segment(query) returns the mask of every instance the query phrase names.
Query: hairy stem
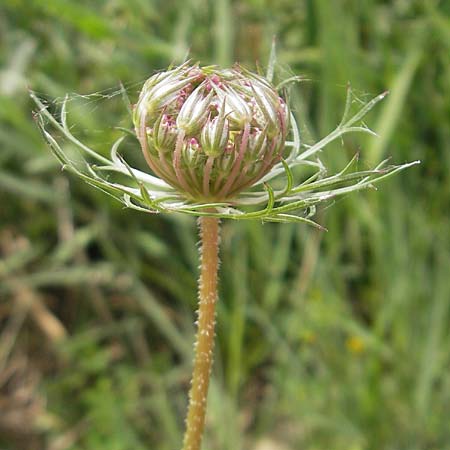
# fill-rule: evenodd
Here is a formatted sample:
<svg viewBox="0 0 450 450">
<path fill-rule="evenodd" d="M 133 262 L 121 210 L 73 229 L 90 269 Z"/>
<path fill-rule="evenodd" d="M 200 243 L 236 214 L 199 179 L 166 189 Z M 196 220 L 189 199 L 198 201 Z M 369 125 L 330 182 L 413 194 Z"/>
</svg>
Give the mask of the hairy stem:
<svg viewBox="0 0 450 450">
<path fill-rule="evenodd" d="M 205 420 L 208 388 L 212 364 L 215 332 L 215 307 L 218 295 L 217 290 L 219 258 L 219 219 L 205 216 L 199 219 L 201 243 L 201 271 L 199 283 L 199 301 L 197 334 L 195 346 L 194 368 L 189 396 L 189 403 L 183 447 L 183 450 L 200 450 Z"/>
</svg>

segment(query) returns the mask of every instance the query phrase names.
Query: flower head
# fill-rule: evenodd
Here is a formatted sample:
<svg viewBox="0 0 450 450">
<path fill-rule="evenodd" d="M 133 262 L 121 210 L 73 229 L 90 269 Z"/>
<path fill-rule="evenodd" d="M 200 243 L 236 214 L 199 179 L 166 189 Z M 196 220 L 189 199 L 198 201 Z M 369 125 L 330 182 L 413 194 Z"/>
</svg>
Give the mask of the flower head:
<svg viewBox="0 0 450 450">
<path fill-rule="evenodd" d="M 266 79 L 237 67 L 225 70 L 214 67 L 202 67 L 186 65 L 154 75 L 145 83 L 134 111 L 134 126 L 146 160 L 153 172 L 191 200 L 223 201 L 235 198 L 242 190 L 260 180 L 284 155 L 289 115 L 285 102 Z"/>
<path fill-rule="evenodd" d="M 419 162 L 418 161 L 390 167 L 384 160 L 371 170 L 355 170 L 357 158 L 353 158 L 340 172 L 329 175 L 317 155 L 330 143 L 350 132 L 374 133 L 362 122 L 364 117 L 387 93 L 382 93 L 354 111 L 352 91 L 349 87 L 342 121 L 333 131 L 312 145 L 302 144 L 294 115 L 271 82 L 273 66 L 268 71 L 268 79 L 250 72 L 239 66 L 223 70 L 214 66 L 202 67 L 186 63 L 178 67 L 153 75 L 145 82 L 133 112 L 134 132 L 130 131 L 113 143 L 109 159 L 78 140 L 68 123 L 67 100 L 62 104 L 59 120 L 52 115 L 45 104 L 31 91 L 31 95 L 37 106 L 36 119 L 44 137 L 63 166 L 89 183 L 114 197 L 128 207 L 147 212 L 179 212 L 196 216 L 212 216 L 237 220 L 254 219 L 277 222 L 300 222 L 319 226 L 310 219 L 317 205 L 357 190 L 372 187 L 375 183 Z M 151 173 L 133 168 L 118 154 L 120 145 L 128 134 L 136 135 Z M 76 146 L 86 158 L 81 164 L 73 160 L 49 129 L 50 127 Z M 279 88 L 299 79 L 294 77 L 280 83 Z"/>
</svg>

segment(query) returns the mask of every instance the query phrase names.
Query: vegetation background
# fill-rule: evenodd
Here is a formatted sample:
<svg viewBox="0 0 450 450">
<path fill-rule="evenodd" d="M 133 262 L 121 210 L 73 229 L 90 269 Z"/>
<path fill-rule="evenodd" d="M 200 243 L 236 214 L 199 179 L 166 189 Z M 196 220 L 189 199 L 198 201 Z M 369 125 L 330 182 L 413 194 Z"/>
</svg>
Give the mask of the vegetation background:
<svg viewBox="0 0 450 450">
<path fill-rule="evenodd" d="M 292 106 L 302 126 L 304 142 L 311 142 L 331 131 L 340 119 L 348 81 L 362 100 L 389 88 L 391 95 L 369 115 L 367 122 L 381 137 L 352 136 L 328 148 L 322 159 L 334 171 L 361 149 L 360 165 L 365 168 L 390 155 L 396 164 L 421 158 L 423 163 L 380 185 L 378 191 L 355 194 L 318 213 L 318 220 L 330 230 L 326 233 L 296 225 L 263 225 L 259 223 L 224 223 L 217 350 L 204 450 L 450 450 L 450 220 L 450 3 L 443 0 L 315 0 L 171 0 L 1 0 L 0 11 L 0 450 L 173 450 L 180 447 L 192 355 L 197 268 L 196 221 L 176 216 L 150 216 L 127 210 L 80 181 L 62 173 L 33 122 L 27 85 L 51 100 L 70 92 L 98 94 L 80 99 L 70 119 L 76 132 L 104 152 L 117 134 L 113 127 L 123 119 L 123 105 L 116 101 L 120 80 L 127 86 L 133 101 L 144 78 L 189 54 L 192 59 L 226 66 L 237 60 L 250 68 L 266 65 L 273 35 L 277 36 L 281 74 L 301 74 L 306 80 L 291 88 Z"/>
</svg>

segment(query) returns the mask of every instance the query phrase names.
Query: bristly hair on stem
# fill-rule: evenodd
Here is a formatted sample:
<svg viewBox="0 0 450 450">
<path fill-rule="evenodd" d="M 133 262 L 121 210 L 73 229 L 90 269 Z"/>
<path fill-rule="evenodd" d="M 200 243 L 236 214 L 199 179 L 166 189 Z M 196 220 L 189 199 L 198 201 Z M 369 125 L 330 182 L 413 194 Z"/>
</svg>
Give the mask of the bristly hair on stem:
<svg viewBox="0 0 450 450">
<path fill-rule="evenodd" d="M 205 423 L 207 396 L 212 365 L 215 333 L 216 310 L 215 306 L 218 298 L 217 286 L 218 282 L 219 254 L 220 235 L 219 230 L 219 219 L 212 217 L 200 217 L 199 223 L 201 242 L 200 252 L 201 260 L 201 270 L 199 284 L 199 303 L 197 323 L 197 333 L 195 347 L 194 365 L 189 396 L 189 404 L 186 422 L 186 431 L 183 444 L 183 450 L 200 450 L 201 442 Z"/>
</svg>

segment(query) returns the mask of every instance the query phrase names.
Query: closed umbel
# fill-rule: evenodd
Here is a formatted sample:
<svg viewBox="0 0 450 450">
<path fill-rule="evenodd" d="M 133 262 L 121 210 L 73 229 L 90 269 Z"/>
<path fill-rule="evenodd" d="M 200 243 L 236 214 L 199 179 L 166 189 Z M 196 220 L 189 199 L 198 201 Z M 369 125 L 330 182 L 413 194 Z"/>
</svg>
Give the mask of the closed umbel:
<svg viewBox="0 0 450 450">
<path fill-rule="evenodd" d="M 174 69 L 156 74 L 147 80 L 142 90 L 134 112 L 134 125 L 146 160 L 152 171 L 189 199 L 195 201 L 218 201 L 231 200 L 244 189 L 250 187 L 264 176 L 282 157 L 288 128 L 289 112 L 286 104 L 271 84 L 266 79 L 237 66 L 232 69 L 221 70 L 214 66 L 202 67 L 185 64 Z"/>
</svg>

